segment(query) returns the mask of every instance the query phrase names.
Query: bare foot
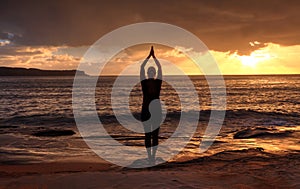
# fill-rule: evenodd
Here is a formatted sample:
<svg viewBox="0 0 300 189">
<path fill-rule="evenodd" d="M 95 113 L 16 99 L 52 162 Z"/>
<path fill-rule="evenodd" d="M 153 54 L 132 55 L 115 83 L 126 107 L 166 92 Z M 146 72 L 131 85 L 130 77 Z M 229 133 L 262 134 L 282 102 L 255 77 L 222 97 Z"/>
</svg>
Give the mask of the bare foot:
<svg viewBox="0 0 300 189">
<path fill-rule="evenodd" d="M 156 164 L 155 156 L 154 158 L 152 155 L 150 162 L 151 162 L 151 166 L 155 166 Z"/>
</svg>

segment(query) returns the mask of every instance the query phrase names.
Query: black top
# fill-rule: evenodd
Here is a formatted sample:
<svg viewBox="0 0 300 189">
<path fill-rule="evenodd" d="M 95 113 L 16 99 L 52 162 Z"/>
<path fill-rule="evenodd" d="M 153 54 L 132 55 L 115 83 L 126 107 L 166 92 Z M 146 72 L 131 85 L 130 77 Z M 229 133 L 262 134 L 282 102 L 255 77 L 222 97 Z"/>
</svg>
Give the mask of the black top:
<svg viewBox="0 0 300 189">
<path fill-rule="evenodd" d="M 142 108 L 145 109 L 145 108 L 148 109 L 148 107 L 151 101 L 155 99 L 159 99 L 160 93 L 161 88 L 162 80 L 158 79 L 144 79 L 146 80 L 142 80 L 141 82 L 143 94 L 143 103 Z"/>
</svg>

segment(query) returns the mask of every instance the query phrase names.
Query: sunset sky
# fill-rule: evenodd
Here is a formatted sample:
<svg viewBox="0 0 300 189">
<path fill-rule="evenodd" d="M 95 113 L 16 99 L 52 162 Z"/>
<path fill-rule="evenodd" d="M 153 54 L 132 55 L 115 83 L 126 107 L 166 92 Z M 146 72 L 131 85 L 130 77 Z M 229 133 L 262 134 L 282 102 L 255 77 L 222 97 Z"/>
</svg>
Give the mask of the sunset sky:
<svg viewBox="0 0 300 189">
<path fill-rule="evenodd" d="M 48 69 L 76 69 L 86 50 L 103 35 L 122 26 L 140 22 L 163 22 L 179 26 L 193 33 L 207 45 L 211 53 L 217 61 L 222 74 L 300 74 L 300 66 L 299 62 L 300 52 L 300 1 L 257 0 L 245 1 L 236 0 L 222 1 L 213 0 L 201 1 L 173 1 L 169 0 L 151 1 L 105 1 L 89 0 L 83 1 L 71 0 L 31 1 L 1 0 L 0 11 L 0 66 Z M 171 48 L 165 48 L 160 45 L 156 46 L 158 58 L 169 60 L 183 69 L 187 74 L 200 74 L 194 68 L 192 63 L 187 60 L 181 53 Z M 129 65 L 146 57 L 149 49 L 145 44 L 127 49 L 120 53 L 111 61 L 110 65 Z M 117 74 L 116 66 L 108 65 L 106 69 L 108 74 Z"/>
</svg>

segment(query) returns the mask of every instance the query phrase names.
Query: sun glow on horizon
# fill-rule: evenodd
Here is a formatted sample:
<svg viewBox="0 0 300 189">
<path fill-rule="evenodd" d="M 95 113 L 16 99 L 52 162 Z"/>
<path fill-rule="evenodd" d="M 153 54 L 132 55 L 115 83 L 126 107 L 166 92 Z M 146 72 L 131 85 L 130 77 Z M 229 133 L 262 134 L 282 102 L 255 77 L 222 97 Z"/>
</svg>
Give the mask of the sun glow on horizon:
<svg viewBox="0 0 300 189">
<path fill-rule="evenodd" d="M 270 43 L 264 43 L 263 46 L 253 51 L 248 55 L 242 55 L 238 54 L 238 51 L 232 53 L 231 51 L 226 52 L 212 51 L 211 52 L 214 56 L 219 64 L 220 69 L 223 74 L 235 75 L 236 74 L 240 75 L 259 74 L 299 74 L 300 72 L 299 65 L 298 61 L 300 53 L 300 45 L 288 46 L 283 46 L 278 44 Z"/>
<path fill-rule="evenodd" d="M 244 55 L 240 56 L 236 54 L 235 55 L 240 61 L 244 66 L 255 67 L 256 67 L 257 63 L 262 62 L 268 60 L 270 60 L 272 57 L 269 53 L 258 50 L 254 51 L 249 55 L 250 56 Z"/>
</svg>

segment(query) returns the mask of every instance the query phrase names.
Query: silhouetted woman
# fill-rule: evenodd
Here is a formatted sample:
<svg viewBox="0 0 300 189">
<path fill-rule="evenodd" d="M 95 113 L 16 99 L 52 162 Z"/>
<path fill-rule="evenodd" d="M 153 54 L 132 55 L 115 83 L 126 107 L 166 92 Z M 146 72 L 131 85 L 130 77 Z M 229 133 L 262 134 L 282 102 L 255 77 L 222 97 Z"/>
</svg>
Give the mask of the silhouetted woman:
<svg viewBox="0 0 300 189">
<path fill-rule="evenodd" d="M 149 162 L 153 165 L 155 162 L 155 157 L 157 149 L 158 143 L 158 137 L 160 125 L 162 117 L 162 113 L 160 101 L 159 99 L 162 81 L 162 72 L 160 62 L 156 59 L 152 45 L 150 52 L 148 56 L 144 61 L 141 66 L 140 73 L 140 77 L 143 95 L 143 100 L 141 116 L 141 120 L 142 120 L 145 132 L 145 146 L 147 150 Z M 156 73 L 156 69 L 152 66 L 148 68 L 147 73 L 148 78 L 146 78 L 145 71 L 145 66 L 151 57 L 152 56 L 154 60 L 157 67 L 157 76 L 155 79 Z"/>
</svg>

